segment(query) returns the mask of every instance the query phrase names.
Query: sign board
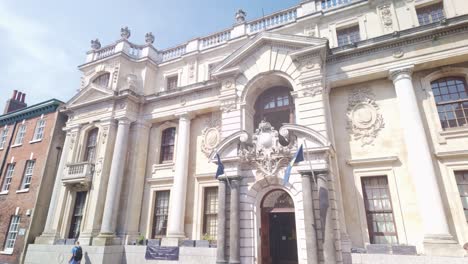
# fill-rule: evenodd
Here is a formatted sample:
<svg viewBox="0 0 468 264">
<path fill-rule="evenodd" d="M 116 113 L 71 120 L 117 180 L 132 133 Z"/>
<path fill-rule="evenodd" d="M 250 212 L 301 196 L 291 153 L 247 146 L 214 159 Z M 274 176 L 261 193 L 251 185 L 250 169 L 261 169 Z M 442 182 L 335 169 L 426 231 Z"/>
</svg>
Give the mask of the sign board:
<svg viewBox="0 0 468 264">
<path fill-rule="evenodd" d="M 20 236 L 24 236 L 26 232 L 26 229 L 24 228 L 20 228 L 18 231 L 18 235 Z"/>
<path fill-rule="evenodd" d="M 179 247 L 164 247 L 152 245 L 148 245 L 146 248 L 146 252 L 145 257 L 146 260 L 171 260 L 175 261 L 179 260 Z"/>
</svg>

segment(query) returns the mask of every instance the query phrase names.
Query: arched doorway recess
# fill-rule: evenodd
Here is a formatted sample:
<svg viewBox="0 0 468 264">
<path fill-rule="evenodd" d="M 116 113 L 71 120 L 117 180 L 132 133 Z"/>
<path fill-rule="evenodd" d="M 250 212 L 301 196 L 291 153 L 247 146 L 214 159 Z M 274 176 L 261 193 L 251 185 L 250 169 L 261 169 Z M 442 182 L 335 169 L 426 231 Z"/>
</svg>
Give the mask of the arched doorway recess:
<svg viewBox="0 0 468 264">
<path fill-rule="evenodd" d="M 298 256 L 295 218 L 294 203 L 290 195 L 283 190 L 275 189 L 265 195 L 261 203 L 261 227 L 260 231 L 261 239 L 261 252 L 262 264 L 298 264 Z"/>
</svg>

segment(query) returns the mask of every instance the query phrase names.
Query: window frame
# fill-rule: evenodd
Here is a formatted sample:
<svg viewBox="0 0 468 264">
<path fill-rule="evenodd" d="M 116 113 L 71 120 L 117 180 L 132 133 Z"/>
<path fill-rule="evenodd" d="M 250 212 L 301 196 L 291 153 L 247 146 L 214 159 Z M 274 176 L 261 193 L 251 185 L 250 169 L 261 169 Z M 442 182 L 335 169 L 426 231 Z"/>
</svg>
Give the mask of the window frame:
<svg viewBox="0 0 468 264">
<path fill-rule="evenodd" d="M 347 45 L 351 45 L 355 43 L 359 42 L 363 39 L 361 36 L 360 27 L 359 23 L 355 23 L 357 24 L 352 24 L 340 27 L 335 29 L 337 44 L 336 42 L 337 47 L 342 47 Z M 356 29 L 357 29 L 357 35 L 358 39 L 355 41 L 352 40 L 352 35 L 356 32 L 351 30 Z M 340 36 L 346 36 L 346 43 L 341 43 L 340 45 Z"/>
<path fill-rule="evenodd" d="M 20 190 L 28 190 L 30 187 L 32 179 L 33 173 L 34 175 L 34 170 L 36 162 L 36 160 L 35 159 L 31 159 L 26 161 L 23 173 L 22 182 L 21 180 Z M 24 185 L 28 185 L 27 187 Z"/>
<path fill-rule="evenodd" d="M 80 191 L 75 193 L 73 208 L 71 212 L 70 223 L 67 238 L 74 239 L 72 238 L 76 239 L 80 236 L 85 212 L 86 204 L 88 196 L 88 192 L 86 191 Z M 78 226 L 77 231 L 75 227 Z M 78 213 L 75 211 L 80 210 Z M 78 198 L 82 198 L 79 201 Z"/>
<path fill-rule="evenodd" d="M 160 164 L 173 162 L 174 159 L 176 139 L 176 127 L 166 127 L 168 128 L 164 128 L 161 132 L 160 153 L 159 162 Z M 167 143 L 166 141 L 166 133 L 169 133 L 169 131 L 172 131 L 172 142 L 168 141 Z M 169 155 L 172 151 L 171 158 L 166 158 L 166 155 Z"/>
<path fill-rule="evenodd" d="M 166 77 L 166 91 L 169 91 L 177 89 L 179 86 L 179 78 L 178 74 L 174 75 L 171 75 Z"/>
<path fill-rule="evenodd" d="M 289 111 L 289 119 L 287 123 L 295 123 L 295 103 L 294 99 L 291 94 L 292 90 L 288 87 L 284 86 L 275 86 L 267 89 L 258 95 L 254 103 L 254 113 L 253 124 L 255 128 L 259 126 L 258 125 L 266 116 L 271 114 Z M 288 101 L 288 105 L 284 105 L 278 106 L 278 99 L 286 94 L 287 90 Z M 274 107 L 265 109 L 265 102 L 272 102 L 267 98 L 273 98 Z M 279 130 L 279 127 L 275 127 L 276 130 Z M 282 99 L 281 102 L 285 102 Z M 275 125 L 271 124 L 273 126 Z"/>
<path fill-rule="evenodd" d="M 202 236 L 206 235 L 207 233 L 210 237 L 214 238 L 213 241 L 217 240 L 217 234 L 218 224 L 217 219 L 219 206 L 218 193 L 218 187 L 216 186 L 208 186 L 203 188 L 203 219 L 202 232 Z M 208 202 L 208 192 L 212 191 L 214 190 L 216 194 L 214 195 L 216 202 L 215 208 L 213 212 L 207 212 Z M 214 229 L 215 227 L 215 233 L 214 235 L 208 232 L 208 217 L 213 217 L 213 215 L 216 223 Z"/>
<path fill-rule="evenodd" d="M 9 127 L 7 125 L 2 129 L 0 139 L 0 149 L 4 149 L 6 141 L 7 141 L 8 137 Z"/>
<path fill-rule="evenodd" d="M 33 138 L 32 140 L 33 142 L 40 141 L 43 139 L 45 130 L 46 122 L 46 121 L 42 116 L 41 118 L 37 120 L 36 125 L 34 132 Z M 39 136 L 40 134 L 40 138 Z"/>
<path fill-rule="evenodd" d="M 166 190 L 162 189 L 161 190 L 157 190 L 153 192 L 154 194 L 154 201 L 152 214 L 151 237 L 154 238 L 159 238 L 167 236 L 168 217 L 171 194 L 170 190 Z M 156 229 L 159 222 L 159 217 L 163 217 L 162 221 L 163 225 L 162 229 L 165 229 L 164 234 L 157 234 Z M 160 202 L 163 203 L 162 208 L 159 208 L 161 210 L 158 210 L 158 204 L 159 206 L 158 199 L 158 194 L 167 194 L 167 197 L 163 197 L 164 200 Z M 162 210 L 162 213 L 158 213 L 161 212 Z"/>
<path fill-rule="evenodd" d="M 17 237 L 18 237 L 19 228 L 21 223 L 21 219 L 19 215 L 12 215 L 10 219 L 10 222 L 8 226 L 8 231 L 5 237 L 4 252 L 8 253 L 12 253 L 14 250 L 15 245 Z M 9 247 L 9 241 L 10 241 L 13 240 L 11 247 Z M 14 238 L 9 237 L 14 235 Z"/>
<path fill-rule="evenodd" d="M 98 143 L 99 132 L 99 128 L 97 127 L 93 127 L 95 128 L 90 129 L 86 134 L 84 145 L 83 162 L 87 162 L 94 163 L 96 158 Z M 94 141 L 90 143 L 90 140 L 93 135 L 94 137 Z M 92 160 L 91 161 L 91 157 L 92 155 Z M 92 154 L 91 156 L 90 154 L 91 152 Z M 94 144 L 89 144 L 92 143 Z"/>
<path fill-rule="evenodd" d="M 6 193 L 8 192 L 11 185 L 12 179 L 14 175 L 14 172 L 16 163 L 12 162 L 14 163 L 8 163 L 5 169 L 4 175 L 1 187 L 0 193 Z"/>
<path fill-rule="evenodd" d="M 415 7 L 416 17 L 419 26 L 429 25 L 430 24 L 439 22 L 446 18 L 443 1 L 439 1 L 435 2 L 432 2 L 427 4 L 421 5 Z M 437 10 L 437 12 L 441 14 L 435 21 L 433 17 L 432 16 L 432 11 L 435 11 L 433 10 Z M 424 14 L 425 14 L 430 21 L 427 23 L 421 23 L 421 19 Z M 440 5 L 440 9 L 436 8 Z"/>
<path fill-rule="evenodd" d="M 18 146 L 22 145 L 26 134 L 26 125 L 27 124 L 23 123 L 19 126 L 17 133 L 16 134 L 15 140 L 13 146 Z"/>
<path fill-rule="evenodd" d="M 96 76 L 91 82 L 92 84 L 96 86 L 105 88 L 109 87 L 110 80 L 111 74 L 110 76 L 110 72 L 102 72 L 102 73 Z M 107 78 L 105 85 L 103 83 L 104 77 L 108 77 Z"/>
<path fill-rule="evenodd" d="M 462 208 L 464 212 L 466 222 L 468 223 L 468 203 L 465 208 L 463 201 L 464 196 L 467 200 L 468 198 L 468 170 L 454 170 L 454 174 L 455 182 L 457 186 L 458 191 Z M 462 194 L 460 191 L 460 186 L 467 186 L 467 194 Z M 459 182 L 457 176 L 460 175 L 460 174 L 464 175 L 461 177 L 465 178 L 466 176 L 466 181 L 462 183 Z"/>
</svg>

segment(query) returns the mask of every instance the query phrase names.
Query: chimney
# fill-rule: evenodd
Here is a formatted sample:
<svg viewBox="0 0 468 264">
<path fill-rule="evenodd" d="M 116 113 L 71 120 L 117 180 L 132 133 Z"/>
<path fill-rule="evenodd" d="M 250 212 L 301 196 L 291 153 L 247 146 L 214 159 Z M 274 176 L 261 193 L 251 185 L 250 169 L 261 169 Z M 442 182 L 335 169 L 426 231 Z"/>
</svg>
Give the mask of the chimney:
<svg viewBox="0 0 468 264">
<path fill-rule="evenodd" d="M 25 102 L 25 98 L 26 94 L 21 92 L 19 92 L 16 90 L 14 90 L 11 98 L 8 100 L 7 101 L 3 114 L 6 114 L 23 108 L 27 107 L 27 104 Z"/>
</svg>

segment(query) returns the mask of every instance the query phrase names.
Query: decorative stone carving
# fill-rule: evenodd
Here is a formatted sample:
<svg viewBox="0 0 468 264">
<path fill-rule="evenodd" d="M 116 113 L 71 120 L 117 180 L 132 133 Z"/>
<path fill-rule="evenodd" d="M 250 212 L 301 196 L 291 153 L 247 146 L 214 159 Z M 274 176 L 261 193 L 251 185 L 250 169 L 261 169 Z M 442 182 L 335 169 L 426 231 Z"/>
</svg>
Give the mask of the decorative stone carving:
<svg viewBox="0 0 468 264">
<path fill-rule="evenodd" d="M 270 123 L 265 121 L 261 121 L 252 138 L 252 145 L 243 145 L 238 152 L 243 161 L 250 162 L 254 161 L 261 172 L 265 176 L 275 176 L 279 168 L 286 165 L 289 162 L 294 144 L 289 144 L 285 147 L 279 143 L 279 138 L 278 131 L 274 130 Z M 248 137 L 241 137 L 241 142 L 245 142 Z"/>
<path fill-rule="evenodd" d="M 228 101 L 223 101 L 220 107 L 220 110 L 224 113 L 228 113 L 232 111 L 236 110 L 236 101 L 234 100 L 226 100 Z"/>
<path fill-rule="evenodd" d="M 102 144 L 105 144 L 106 143 L 106 139 L 108 134 L 108 129 L 109 129 L 108 127 L 104 127 L 103 130 L 102 137 L 101 142 L 102 140 Z"/>
<path fill-rule="evenodd" d="M 347 111 L 348 123 L 348 129 L 352 135 L 354 140 L 360 140 L 363 146 L 372 144 L 381 129 L 384 128 L 384 121 L 382 116 L 379 112 L 379 107 L 375 101 L 375 95 L 371 92 L 370 88 L 357 88 L 350 91 L 348 98 L 348 107 Z"/>
<path fill-rule="evenodd" d="M 193 80 L 195 76 L 195 63 L 194 61 L 190 63 L 189 64 L 188 73 L 190 81 L 191 80 Z"/>
<path fill-rule="evenodd" d="M 401 48 L 397 48 L 393 53 L 393 57 L 395 58 L 399 58 L 403 57 L 404 53 L 404 52 Z"/>
<path fill-rule="evenodd" d="M 91 48 L 94 50 L 99 50 L 101 48 L 101 44 L 99 40 L 97 39 L 95 40 L 91 40 Z"/>
<path fill-rule="evenodd" d="M 208 157 L 212 151 L 217 145 L 220 141 L 221 137 L 221 122 L 219 118 L 219 117 L 212 115 L 206 122 L 206 127 L 203 129 L 202 134 L 202 141 L 201 148 L 203 153 Z"/>
<path fill-rule="evenodd" d="M 99 158 L 97 162 L 96 161 L 95 170 L 96 176 L 99 176 L 102 171 L 102 168 L 103 158 Z"/>
<path fill-rule="evenodd" d="M 390 6 L 391 8 L 390 4 L 386 4 L 379 7 L 378 8 L 381 19 L 385 30 L 392 30 L 393 28 L 393 20 L 391 11 Z"/>
<path fill-rule="evenodd" d="M 224 81 L 223 85 L 223 89 L 228 89 L 232 87 L 233 87 L 233 81 L 231 80 L 227 80 L 225 81 Z"/>
<path fill-rule="evenodd" d="M 153 32 L 148 32 L 147 34 L 146 32 L 145 39 L 146 44 L 150 45 L 154 43 L 155 38 L 153 34 L 151 33 Z"/>
<path fill-rule="evenodd" d="M 133 74 L 128 74 L 126 78 L 127 86 L 130 89 L 135 90 L 137 86 L 137 76 Z"/>
<path fill-rule="evenodd" d="M 125 28 L 121 28 L 121 38 L 126 40 L 129 39 L 130 35 L 131 37 L 131 32 L 128 27 L 123 27 Z"/>
<path fill-rule="evenodd" d="M 236 18 L 236 22 L 239 23 L 244 23 L 245 21 L 246 16 L 246 12 L 241 9 L 240 9 L 236 12 L 235 16 Z"/>
</svg>

